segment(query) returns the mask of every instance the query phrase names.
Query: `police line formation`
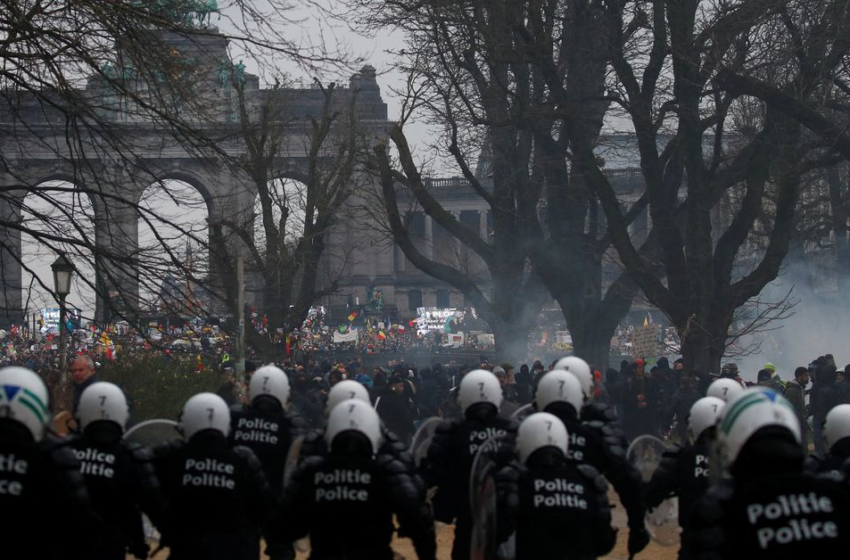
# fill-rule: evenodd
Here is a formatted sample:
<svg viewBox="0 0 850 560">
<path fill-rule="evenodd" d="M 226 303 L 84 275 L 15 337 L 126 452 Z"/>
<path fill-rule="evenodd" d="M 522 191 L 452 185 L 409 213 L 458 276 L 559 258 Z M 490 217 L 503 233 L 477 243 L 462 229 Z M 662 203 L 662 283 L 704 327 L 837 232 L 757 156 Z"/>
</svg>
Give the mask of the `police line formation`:
<svg viewBox="0 0 850 560">
<path fill-rule="evenodd" d="M 420 560 L 436 558 L 435 522 L 455 523 L 452 560 L 475 558 L 568 559 L 596 558 L 611 552 L 616 540 L 607 485 L 611 482 L 628 517 L 628 552 L 634 556 L 649 544 L 653 527 L 646 519 L 677 496 L 681 558 L 819 558 L 846 553 L 850 540 L 850 495 L 845 477 L 850 439 L 850 404 L 831 409 L 822 432 L 828 453 L 817 460 L 806 459 L 799 421 L 787 400 L 769 388 L 745 388 L 733 379 L 718 379 L 692 407 L 687 422 L 689 441 L 666 449 L 648 480 L 641 479 L 640 461 L 627 461 L 627 442 L 611 408 L 593 401 L 591 368 L 580 359 L 569 356 L 538 380 L 534 403 L 507 419 L 497 413 L 503 397 L 497 377 L 483 369 L 466 373 L 456 391 L 463 418 L 455 421 L 431 420 L 422 425 L 410 448 L 383 427 L 363 385 L 351 380 L 337 383 L 328 395 L 324 430 L 305 430 L 287 410 L 291 385 L 285 372 L 272 365 L 259 368 L 249 380 L 249 406 L 231 409 L 214 393 L 200 393 L 188 399 L 175 425 L 179 436 L 148 449 L 124 436 L 129 414 L 126 396 L 113 384 L 98 381 L 84 390 L 75 413 L 79 432 L 62 440 L 50 434 L 48 391 L 38 375 L 19 366 L 0 369 L 0 522 L 3 558 L 122 560 L 127 552 L 141 559 L 166 546 L 175 560 L 258 559 L 262 542 L 270 559 L 293 558 L 301 540 L 310 536 L 310 559 L 390 560 L 392 534 L 410 538 Z M 157 541 L 147 544 L 143 513 L 160 534 Z"/>
</svg>

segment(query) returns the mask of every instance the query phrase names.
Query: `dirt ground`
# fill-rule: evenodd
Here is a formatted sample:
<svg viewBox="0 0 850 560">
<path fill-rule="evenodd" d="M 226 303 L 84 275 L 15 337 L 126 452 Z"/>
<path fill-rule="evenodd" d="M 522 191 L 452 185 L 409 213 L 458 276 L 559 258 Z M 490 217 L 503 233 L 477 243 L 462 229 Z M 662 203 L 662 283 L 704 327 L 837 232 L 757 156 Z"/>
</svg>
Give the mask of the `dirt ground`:
<svg viewBox="0 0 850 560">
<path fill-rule="evenodd" d="M 654 543 L 650 543 L 648 547 L 635 558 L 651 560 L 673 560 L 677 558 L 678 547 L 661 547 Z M 453 527 L 447 526 L 438 531 L 437 537 L 438 551 L 438 560 L 450 560 L 451 549 L 453 537 Z M 397 554 L 397 559 L 414 560 L 416 556 L 410 541 L 406 539 L 396 539 L 393 543 L 393 548 Z M 604 558 L 610 559 L 623 560 L 628 558 L 627 547 L 627 530 L 621 530 L 617 544 L 612 553 Z M 156 560 L 163 560 L 167 559 L 167 553 L 163 552 L 155 557 Z M 304 560 L 308 559 L 308 554 L 298 554 L 298 560 Z M 261 559 L 266 560 L 266 556 L 262 555 Z M 128 556 L 126 560 L 131 560 L 132 556 Z"/>
<path fill-rule="evenodd" d="M 616 494 L 611 494 L 612 503 L 618 503 L 613 512 L 613 519 L 614 525 L 621 528 L 618 535 L 618 541 L 612 553 L 604 558 L 615 560 L 623 560 L 628 559 L 627 545 L 628 529 L 625 528 L 626 520 L 623 508 L 619 506 Z M 656 560 L 676 560 L 679 547 L 662 547 L 651 541 L 649 546 L 640 554 L 636 556 L 637 559 Z M 450 560 L 451 549 L 453 540 L 454 530 L 453 526 L 440 525 L 437 532 L 438 560 Z M 394 539 L 392 547 L 397 554 L 397 560 L 412 560 L 417 558 L 411 543 L 408 539 Z M 155 560 L 165 560 L 167 556 L 166 552 L 155 556 Z M 307 560 L 309 554 L 299 554 L 296 560 Z M 129 555 L 126 560 L 132 560 Z M 263 555 L 262 560 L 268 558 Z"/>
</svg>

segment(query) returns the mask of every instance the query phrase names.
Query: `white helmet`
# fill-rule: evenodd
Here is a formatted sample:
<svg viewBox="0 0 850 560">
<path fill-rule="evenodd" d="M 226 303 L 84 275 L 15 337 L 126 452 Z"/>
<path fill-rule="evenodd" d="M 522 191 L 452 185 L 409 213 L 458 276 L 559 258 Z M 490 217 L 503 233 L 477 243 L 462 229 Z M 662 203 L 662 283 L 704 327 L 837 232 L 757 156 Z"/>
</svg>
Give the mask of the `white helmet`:
<svg viewBox="0 0 850 560">
<path fill-rule="evenodd" d="M 568 445 L 568 436 L 567 429 L 559 418 L 552 414 L 543 412 L 539 412 L 530 415 L 519 425 L 517 444 L 520 459 L 524 464 L 532 453 L 543 447 L 552 446 L 558 448 L 566 456 Z"/>
<path fill-rule="evenodd" d="M 573 406 L 577 413 L 581 413 L 584 397 L 580 381 L 573 373 L 560 369 L 556 369 L 545 374 L 540 380 L 535 394 L 535 398 L 538 410 L 543 411 L 554 402 L 564 402 Z"/>
<path fill-rule="evenodd" d="M 706 392 L 708 396 L 719 398 L 728 404 L 730 402 L 744 391 L 744 388 L 735 380 L 727 378 L 719 378 L 710 384 Z"/>
<path fill-rule="evenodd" d="M 565 370 L 575 375 L 581 384 L 585 404 L 590 403 L 593 398 L 593 389 L 594 379 L 589 365 L 582 359 L 575 356 L 570 356 L 560 359 L 555 365 L 554 370 Z"/>
<path fill-rule="evenodd" d="M 723 463 L 729 468 L 733 465 L 741 449 L 753 434 L 762 428 L 772 426 L 786 428 L 793 436 L 797 442 L 801 442 L 801 429 L 795 412 L 791 404 L 783 397 L 771 390 L 760 387 L 743 390 L 738 397 L 728 402 L 718 425 L 718 452 Z"/>
<path fill-rule="evenodd" d="M 331 411 L 324 437 L 329 449 L 337 436 L 343 433 L 351 431 L 359 432 L 366 436 L 371 444 L 373 454 L 377 453 L 382 441 L 382 437 L 379 416 L 372 406 L 367 402 L 355 399 L 348 399 L 337 404 Z"/>
<path fill-rule="evenodd" d="M 691 408 L 688 417 L 688 433 L 692 441 L 696 441 L 705 430 L 716 425 L 726 404 L 722 399 L 715 397 L 708 396 L 697 400 Z"/>
<path fill-rule="evenodd" d="M 826 416 L 823 432 L 824 443 L 828 451 L 840 440 L 850 436 L 850 404 L 840 404 L 831 409 Z"/>
<path fill-rule="evenodd" d="M 290 385 L 288 377 L 284 371 L 273 365 L 267 365 L 259 368 L 255 371 L 250 380 L 248 390 L 249 401 L 253 402 L 254 399 L 263 395 L 267 395 L 276 398 L 284 408 L 288 404 L 290 392 Z"/>
<path fill-rule="evenodd" d="M 49 397 L 47 389 L 40 377 L 31 370 L 21 367 L 7 367 L 0 370 L 0 418 L 10 419 L 24 425 L 30 432 L 36 441 L 40 441 L 44 434 L 45 427 L 50 419 L 48 408 Z"/>
<path fill-rule="evenodd" d="M 471 406 L 478 403 L 487 402 L 494 404 L 498 410 L 501 407 L 503 396 L 501 387 L 497 377 L 492 373 L 486 370 L 477 369 L 467 373 L 462 379 L 460 384 L 458 397 L 463 413 Z"/>
<path fill-rule="evenodd" d="M 227 437 L 230 427 L 230 411 L 224 400 L 218 395 L 211 393 L 200 393 L 189 398 L 185 404 L 177 425 L 177 429 L 187 439 L 191 438 L 194 434 L 203 430 L 212 429 L 217 430 Z"/>
<path fill-rule="evenodd" d="M 98 382 L 91 385 L 82 392 L 78 406 L 76 415 L 80 428 L 84 429 L 93 422 L 104 420 L 117 423 L 123 430 L 129 418 L 129 407 L 124 393 L 118 386 L 107 382 Z"/>
<path fill-rule="evenodd" d="M 351 399 L 355 399 L 371 405 L 371 400 L 368 391 L 364 385 L 354 380 L 342 380 L 332 387 L 328 395 L 326 407 L 326 413 L 332 411 L 340 402 Z"/>
</svg>

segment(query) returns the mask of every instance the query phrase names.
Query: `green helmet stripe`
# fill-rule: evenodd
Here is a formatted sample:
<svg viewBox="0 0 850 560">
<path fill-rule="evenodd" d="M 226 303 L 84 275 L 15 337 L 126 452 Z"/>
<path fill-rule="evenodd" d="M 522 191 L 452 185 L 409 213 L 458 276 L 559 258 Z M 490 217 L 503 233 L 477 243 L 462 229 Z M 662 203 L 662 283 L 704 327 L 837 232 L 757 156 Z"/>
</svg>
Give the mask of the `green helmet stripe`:
<svg viewBox="0 0 850 560">
<path fill-rule="evenodd" d="M 38 419 L 40 423 L 46 423 L 45 414 L 38 410 L 36 406 L 26 398 L 18 398 L 17 401 L 31 410 Z"/>
<path fill-rule="evenodd" d="M 721 426 L 722 431 L 727 434 L 731 431 L 731 427 L 740 415 L 748 408 L 753 405 L 763 401 L 761 393 L 757 393 L 743 398 L 734 403 L 733 407 L 725 413 Z"/>
<path fill-rule="evenodd" d="M 38 395 L 27 389 L 23 387 L 23 393 L 33 401 L 39 405 L 45 415 L 47 414 L 48 410 L 46 405 Z"/>
</svg>

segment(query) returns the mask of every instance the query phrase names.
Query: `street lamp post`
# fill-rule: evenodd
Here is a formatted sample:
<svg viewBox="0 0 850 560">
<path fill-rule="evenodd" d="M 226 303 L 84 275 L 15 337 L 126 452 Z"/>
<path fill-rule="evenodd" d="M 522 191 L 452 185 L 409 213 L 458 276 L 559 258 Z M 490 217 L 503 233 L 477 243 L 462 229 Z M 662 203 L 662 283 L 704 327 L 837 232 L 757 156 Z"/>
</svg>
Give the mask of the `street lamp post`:
<svg viewBox="0 0 850 560">
<path fill-rule="evenodd" d="M 61 253 L 51 266 L 54 280 L 54 289 L 57 296 L 60 308 L 59 317 L 59 345 L 60 361 L 59 366 L 62 373 L 63 384 L 67 383 L 67 377 L 65 373 L 67 362 L 67 341 L 65 319 L 65 299 L 70 292 L 71 282 L 74 271 L 74 266 L 64 253 Z"/>
</svg>

